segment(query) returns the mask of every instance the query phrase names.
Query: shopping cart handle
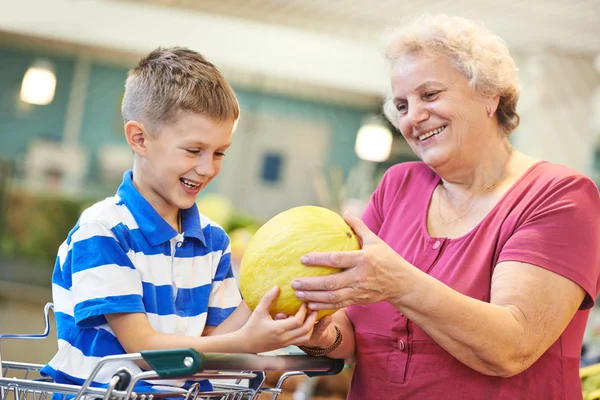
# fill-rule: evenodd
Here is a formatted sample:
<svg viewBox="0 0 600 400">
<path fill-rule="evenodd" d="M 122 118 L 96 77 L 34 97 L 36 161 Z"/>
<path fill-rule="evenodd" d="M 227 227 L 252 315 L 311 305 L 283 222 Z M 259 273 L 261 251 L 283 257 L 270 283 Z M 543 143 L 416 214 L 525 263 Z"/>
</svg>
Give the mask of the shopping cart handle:
<svg viewBox="0 0 600 400">
<path fill-rule="evenodd" d="M 345 360 L 343 359 L 333 359 L 331 360 L 333 364 L 330 370 L 326 371 L 306 371 L 304 372 L 306 376 L 313 377 L 331 375 L 335 375 L 339 373 L 344 369 L 345 365 Z"/>
<path fill-rule="evenodd" d="M 178 349 L 148 350 L 138 353 L 150 366 L 160 378 L 177 378 L 191 376 L 204 370 L 227 371 L 300 371 L 309 376 L 336 375 L 344 369 L 344 360 L 302 355 L 285 355 L 273 356 L 249 354 L 201 353 L 191 348 L 182 348 Z"/>
<path fill-rule="evenodd" d="M 206 356 L 190 348 L 183 348 L 181 349 L 151 350 L 140 351 L 140 354 L 143 358 L 158 375 L 161 378 L 174 378 L 193 375 L 202 369 Z"/>
</svg>

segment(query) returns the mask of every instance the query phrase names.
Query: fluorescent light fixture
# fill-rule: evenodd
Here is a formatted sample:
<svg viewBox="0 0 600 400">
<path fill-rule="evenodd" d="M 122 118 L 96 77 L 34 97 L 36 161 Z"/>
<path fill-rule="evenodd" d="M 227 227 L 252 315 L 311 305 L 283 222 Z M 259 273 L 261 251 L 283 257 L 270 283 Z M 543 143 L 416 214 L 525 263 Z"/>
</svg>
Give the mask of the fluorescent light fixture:
<svg viewBox="0 0 600 400">
<path fill-rule="evenodd" d="M 393 137 L 391 132 L 387 127 L 380 123 L 370 121 L 364 124 L 358 131 L 355 146 L 355 151 L 358 157 L 366 161 L 379 162 L 386 161 L 389 157 L 391 152 Z"/>
<path fill-rule="evenodd" d="M 48 61 L 38 60 L 28 69 L 24 76 L 20 93 L 20 99 L 24 102 L 39 105 L 47 105 L 51 103 L 55 95 L 56 83 L 56 78 L 52 66 Z"/>
</svg>

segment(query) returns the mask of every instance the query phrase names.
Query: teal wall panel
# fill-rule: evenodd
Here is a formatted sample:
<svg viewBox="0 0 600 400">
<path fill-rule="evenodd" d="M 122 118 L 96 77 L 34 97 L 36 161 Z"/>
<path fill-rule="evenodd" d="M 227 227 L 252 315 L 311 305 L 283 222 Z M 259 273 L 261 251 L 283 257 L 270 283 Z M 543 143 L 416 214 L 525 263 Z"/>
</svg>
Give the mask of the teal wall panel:
<svg viewBox="0 0 600 400">
<path fill-rule="evenodd" d="M 12 49 L 0 48 L 0 157 L 9 158 L 15 157 L 25 152 L 29 139 L 36 137 L 44 137 L 50 139 L 61 140 L 63 133 L 65 116 L 70 92 L 74 65 L 74 59 L 43 53 L 30 53 Z M 48 106 L 38 106 L 21 102 L 19 96 L 22 79 L 27 69 L 39 56 L 50 60 L 54 67 L 57 78 L 57 86 L 54 100 Z"/>
<path fill-rule="evenodd" d="M 50 54 L 38 51 L 9 48 L 0 48 L 0 144 L 0 157 L 14 157 L 25 152 L 28 140 L 41 136 L 61 140 L 63 132 L 75 62 L 73 57 Z M 330 151 L 326 166 L 336 165 L 346 172 L 356 163 L 357 159 L 354 151 L 355 136 L 363 119 L 369 110 L 358 108 L 338 106 L 321 102 L 296 99 L 287 96 L 269 95 L 235 87 L 243 113 L 264 113 L 316 121 L 329 125 L 331 130 Z M 105 143 L 125 143 L 122 122 L 120 115 L 120 103 L 128 68 L 92 61 L 80 138 L 81 143 L 90 150 L 90 178 L 94 178 L 96 160 L 95 153 Z M 55 65 L 57 76 L 57 89 L 54 101 L 49 106 L 35 106 L 22 103 L 18 98 L 22 77 L 27 69 L 37 57 L 47 58 Z"/>
</svg>

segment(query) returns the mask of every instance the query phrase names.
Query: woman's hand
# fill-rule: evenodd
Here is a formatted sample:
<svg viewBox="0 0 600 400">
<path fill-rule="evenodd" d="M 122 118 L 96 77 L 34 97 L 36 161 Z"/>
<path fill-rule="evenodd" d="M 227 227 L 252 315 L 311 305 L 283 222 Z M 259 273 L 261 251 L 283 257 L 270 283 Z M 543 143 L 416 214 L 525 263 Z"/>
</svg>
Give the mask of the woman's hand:
<svg viewBox="0 0 600 400">
<path fill-rule="evenodd" d="M 307 307 L 304 303 L 297 313 L 293 316 L 283 319 L 273 319 L 270 315 L 269 310 L 272 303 L 279 294 L 279 288 L 275 287 L 265 294 L 246 323 L 240 330 L 242 334 L 241 337 L 247 342 L 248 352 L 257 353 L 279 349 L 291 345 L 301 345 L 306 343 L 311 339 L 317 316 L 317 312 L 309 312 Z"/>
<path fill-rule="evenodd" d="M 327 266 L 344 269 L 342 272 L 326 276 L 301 278 L 294 280 L 292 284 L 298 298 L 308 303 L 310 310 L 337 309 L 356 304 L 369 304 L 384 301 L 397 300 L 405 291 L 410 281 L 403 279 L 403 275 L 411 266 L 383 241 L 378 237 L 358 218 L 347 213 L 343 217 L 362 241 L 362 249 L 355 251 L 320 253 L 311 253 L 303 256 L 300 261 L 307 266 Z"/>
</svg>

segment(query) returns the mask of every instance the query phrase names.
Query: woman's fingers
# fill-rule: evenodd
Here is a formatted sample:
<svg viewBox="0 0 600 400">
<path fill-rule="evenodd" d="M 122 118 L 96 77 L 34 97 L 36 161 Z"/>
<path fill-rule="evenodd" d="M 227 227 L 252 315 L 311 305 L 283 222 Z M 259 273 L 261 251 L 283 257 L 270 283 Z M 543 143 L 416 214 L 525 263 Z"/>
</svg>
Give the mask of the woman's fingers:
<svg viewBox="0 0 600 400">
<path fill-rule="evenodd" d="M 356 265 L 360 258 L 362 251 L 360 250 L 355 250 L 351 251 L 329 252 L 316 252 L 303 255 L 300 260 L 304 265 L 311 266 L 325 266 L 337 268 L 350 268 Z"/>
<path fill-rule="evenodd" d="M 351 270 L 348 270 L 328 275 L 307 277 L 300 278 L 293 280 L 291 286 L 297 291 L 328 291 L 335 290 L 351 286 L 356 272 Z M 297 298 L 303 299 L 298 294 L 297 292 Z"/>
<path fill-rule="evenodd" d="M 372 232 L 361 219 L 353 215 L 349 212 L 345 212 L 343 216 L 344 219 L 347 223 L 352 229 L 358 237 L 363 246 L 367 242 L 373 237 L 375 236 Z"/>
<path fill-rule="evenodd" d="M 308 303 L 308 308 L 311 310 L 331 310 L 343 308 L 357 303 L 357 294 L 355 290 L 351 288 L 343 288 L 338 290 L 316 291 L 297 291 L 296 295 L 299 299 Z"/>
</svg>

